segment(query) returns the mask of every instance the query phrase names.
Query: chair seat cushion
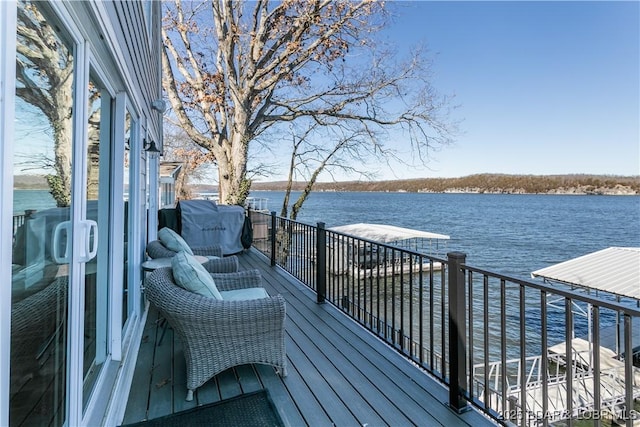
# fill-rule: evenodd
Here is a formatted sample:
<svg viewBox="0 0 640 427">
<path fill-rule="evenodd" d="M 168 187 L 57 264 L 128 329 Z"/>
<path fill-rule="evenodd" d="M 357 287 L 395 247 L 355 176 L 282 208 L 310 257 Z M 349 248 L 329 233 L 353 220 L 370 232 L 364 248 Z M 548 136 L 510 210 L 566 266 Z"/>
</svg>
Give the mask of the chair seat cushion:
<svg viewBox="0 0 640 427">
<path fill-rule="evenodd" d="M 177 233 L 168 227 L 164 227 L 158 231 L 158 238 L 163 244 L 167 248 L 175 252 L 185 251 L 188 255 L 193 255 L 193 251 L 182 237 Z"/>
<path fill-rule="evenodd" d="M 225 291 L 220 292 L 223 300 L 230 301 L 250 300 L 255 299 L 260 299 L 269 297 L 269 295 L 264 288 L 259 287 L 257 288 L 248 288 Z"/>
<path fill-rule="evenodd" d="M 183 288 L 190 291 L 201 295 L 218 299 L 223 299 L 219 292 L 211 275 L 194 256 L 190 255 L 184 251 L 180 251 L 172 259 L 172 267 L 174 279 L 177 284 Z"/>
</svg>

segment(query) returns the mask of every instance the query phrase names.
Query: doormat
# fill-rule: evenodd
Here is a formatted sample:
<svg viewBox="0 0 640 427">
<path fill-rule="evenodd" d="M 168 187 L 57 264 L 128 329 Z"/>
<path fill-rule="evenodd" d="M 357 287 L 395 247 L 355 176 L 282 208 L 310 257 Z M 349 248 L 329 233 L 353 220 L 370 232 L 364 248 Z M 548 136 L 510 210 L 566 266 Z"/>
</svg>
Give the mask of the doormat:
<svg viewBox="0 0 640 427">
<path fill-rule="evenodd" d="M 154 419 L 121 426 L 122 427 L 188 427 L 223 426 L 252 427 L 285 427 L 267 390 L 261 390 L 227 399 Z"/>
</svg>

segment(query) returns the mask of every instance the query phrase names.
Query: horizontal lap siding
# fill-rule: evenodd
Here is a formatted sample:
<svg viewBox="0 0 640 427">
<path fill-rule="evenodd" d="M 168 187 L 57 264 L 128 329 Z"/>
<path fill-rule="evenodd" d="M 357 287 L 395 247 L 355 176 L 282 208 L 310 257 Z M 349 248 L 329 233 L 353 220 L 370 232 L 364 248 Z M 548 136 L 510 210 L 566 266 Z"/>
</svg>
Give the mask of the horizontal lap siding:
<svg viewBox="0 0 640 427">
<path fill-rule="evenodd" d="M 117 2 L 109 2 L 113 19 L 114 30 L 118 38 L 118 45 L 121 46 L 129 73 L 135 81 L 129 82 L 130 90 L 135 91 L 134 98 L 138 100 L 145 100 L 140 106 L 145 110 L 140 113 L 147 117 L 147 126 L 150 134 L 156 142 L 161 143 L 161 123 L 162 115 L 151 109 L 151 102 L 158 99 L 162 99 L 160 58 L 161 50 L 159 34 L 159 30 L 153 26 L 148 26 L 145 19 L 150 19 L 161 14 L 161 2 L 151 2 L 151 16 L 145 16 L 144 8 L 146 3 L 142 1 L 119 1 Z M 148 33 L 151 27 L 152 34 Z"/>
</svg>

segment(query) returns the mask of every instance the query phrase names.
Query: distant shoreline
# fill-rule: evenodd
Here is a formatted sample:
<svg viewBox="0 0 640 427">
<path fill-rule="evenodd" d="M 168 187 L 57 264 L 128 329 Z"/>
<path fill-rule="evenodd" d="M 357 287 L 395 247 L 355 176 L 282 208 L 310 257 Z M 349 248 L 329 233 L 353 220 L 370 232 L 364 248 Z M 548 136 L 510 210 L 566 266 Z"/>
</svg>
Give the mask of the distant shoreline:
<svg viewBox="0 0 640 427">
<path fill-rule="evenodd" d="M 429 178 L 402 180 L 370 181 L 318 182 L 312 190 L 316 192 L 388 192 L 433 193 L 487 194 L 537 194 L 560 195 L 640 195 L 640 176 L 586 175 L 577 174 L 557 175 L 517 175 L 495 174 L 478 174 L 457 178 Z M 14 177 L 14 188 L 20 190 L 48 190 L 44 176 L 18 175 Z M 281 181 L 273 182 L 254 182 L 251 187 L 251 191 L 285 191 L 287 182 Z M 191 185 L 192 192 L 217 192 L 217 185 Z M 306 187 L 306 182 L 294 182 L 291 188 L 295 191 L 301 191 Z"/>
<path fill-rule="evenodd" d="M 553 192 L 543 193 L 512 192 L 506 191 L 477 191 L 473 190 L 429 191 L 416 191 L 418 192 L 399 190 L 395 191 L 387 190 L 314 190 L 314 192 L 322 193 L 325 192 L 359 192 L 382 193 L 412 193 L 435 194 L 461 194 L 498 195 L 502 194 L 507 195 L 539 195 L 560 196 L 564 195 L 577 196 L 640 196 L 640 193 L 634 192 L 630 192 L 604 191 L 600 193 L 582 193 L 577 189 L 569 189 L 565 192 L 557 191 Z M 285 191 L 284 188 L 280 189 L 252 189 L 252 191 L 273 192 L 280 192 Z M 297 189 L 292 191 L 300 192 L 301 190 Z"/>
<path fill-rule="evenodd" d="M 429 178 L 405 180 L 381 181 L 358 181 L 327 183 L 317 183 L 312 191 L 325 192 L 329 191 L 342 192 L 351 191 L 433 193 L 494 194 L 545 194 L 568 195 L 640 195 L 640 176 L 581 175 L 577 174 L 565 175 L 514 175 L 492 174 L 480 174 L 457 178 Z M 267 190 L 282 191 L 286 190 L 286 182 L 272 182 L 268 183 L 256 182 L 252 184 L 251 190 L 256 191 Z M 295 182 L 291 189 L 299 191 L 305 188 L 306 182 Z"/>
</svg>

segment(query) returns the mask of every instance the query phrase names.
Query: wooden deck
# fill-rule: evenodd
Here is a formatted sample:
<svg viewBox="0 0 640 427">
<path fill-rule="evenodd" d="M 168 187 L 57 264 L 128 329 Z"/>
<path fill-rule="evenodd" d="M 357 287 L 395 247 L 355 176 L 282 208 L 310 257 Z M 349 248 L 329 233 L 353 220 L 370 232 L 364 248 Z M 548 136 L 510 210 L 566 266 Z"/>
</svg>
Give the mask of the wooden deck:
<svg viewBox="0 0 640 427">
<path fill-rule="evenodd" d="M 272 367 L 260 365 L 245 365 L 227 370 L 198 389 L 192 402 L 186 402 L 185 363 L 180 342 L 169 327 L 160 343 L 162 328 L 158 328 L 157 313 L 151 308 L 142 342 L 123 424 L 149 419 L 264 388 L 268 390 L 284 422 L 292 426 L 418 425 L 422 426 L 495 425 L 474 409 L 458 415 L 447 407 L 448 389 L 406 360 L 398 353 L 351 320 L 330 304 L 316 305 L 314 294 L 302 284 L 278 268 L 270 267 L 267 259 L 254 250 L 239 256 L 242 269 L 257 268 L 262 271 L 265 287 L 270 294 L 282 294 L 287 301 L 286 342 L 288 361 L 288 377 L 280 378 Z"/>
</svg>

